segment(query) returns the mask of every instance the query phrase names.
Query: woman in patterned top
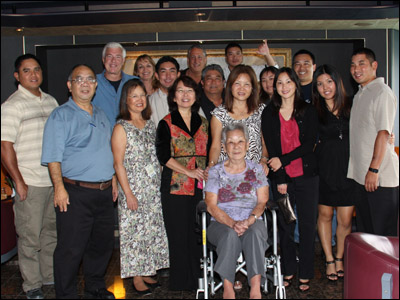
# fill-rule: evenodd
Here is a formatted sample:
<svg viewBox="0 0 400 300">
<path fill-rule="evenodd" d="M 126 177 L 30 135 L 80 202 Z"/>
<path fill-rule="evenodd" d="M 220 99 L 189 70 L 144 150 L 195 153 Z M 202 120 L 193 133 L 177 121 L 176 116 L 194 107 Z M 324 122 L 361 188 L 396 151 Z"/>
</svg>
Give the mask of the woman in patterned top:
<svg viewBox="0 0 400 300">
<path fill-rule="evenodd" d="M 208 166 L 212 166 L 219 162 L 223 161 L 227 158 L 227 154 L 222 146 L 221 139 L 221 133 L 224 127 L 232 123 L 242 123 L 246 125 L 249 131 L 249 149 L 245 158 L 257 163 L 263 163 L 264 170 L 267 174 L 268 170 L 266 165 L 267 157 L 267 151 L 261 133 L 261 115 L 266 104 L 259 104 L 259 87 L 255 73 L 251 67 L 243 65 L 238 65 L 232 71 L 229 76 L 226 87 L 225 98 L 225 104 L 220 106 L 213 110 L 211 121 L 211 131 L 212 141 L 209 156 L 209 161 Z"/>
<path fill-rule="evenodd" d="M 156 270 L 169 267 L 169 259 L 167 239 L 162 212 L 160 197 L 160 181 L 161 177 L 159 164 L 156 156 L 155 141 L 155 125 L 150 119 L 151 109 L 146 96 L 145 85 L 138 79 L 131 79 L 124 84 L 122 91 L 120 105 L 120 114 L 114 129 L 111 142 L 114 159 L 114 166 L 119 184 L 119 199 L 118 204 L 121 260 L 121 278 L 133 277 L 133 288 L 142 295 L 150 292 L 150 288 L 154 288 L 159 285 L 151 276 L 156 274 Z"/>
<path fill-rule="evenodd" d="M 196 290 L 200 269 L 199 262 L 201 254 L 201 246 L 198 242 L 198 236 L 195 231 L 195 224 L 196 206 L 202 198 L 202 184 L 206 162 L 208 139 L 208 120 L 198 114 L 200 106 L 200 96 L 197 83 L 191 78 L 187 76 L 180 76 L 169 90 L 168 99 L 170 114 L 166 115 L 159 123 L 157 130 L 156 144 L 157 156 L 163 167 L 161 183 L 161 198 L 164 217 L 169 242 L 170 264 L 169 289 L 174 290 Z"/>
<path fill-rule="evenodd" d="M 269 195 L 267 179 L 261 166 L 245 158 L 249 145 L 249 134 L 245 125 L 241 123 L 233 123 L 227 125 L 222 132 L 222 142 L 229 159 L 219 163 L 210 169 L 207 183 L 205 188 L 206 194 L 205 201 L 212 218 L 208 230 L 208 237 L 211 243 L 217 247 L 218 257 L 215 266 L 215 271 L 220 275 L 224 285 L 223 299 L 235 299 L 234 284 L 236 262 L 242 250 L 246 260 L 246 266 L 248 274 L 248 281 L 250 288 L 250 299 L 261 299 L 260 285 L 262 276 L 265 280 L 264 256 L 267 246 L 268 231 L 260 217 L 264 211 Z"/>
</svg>

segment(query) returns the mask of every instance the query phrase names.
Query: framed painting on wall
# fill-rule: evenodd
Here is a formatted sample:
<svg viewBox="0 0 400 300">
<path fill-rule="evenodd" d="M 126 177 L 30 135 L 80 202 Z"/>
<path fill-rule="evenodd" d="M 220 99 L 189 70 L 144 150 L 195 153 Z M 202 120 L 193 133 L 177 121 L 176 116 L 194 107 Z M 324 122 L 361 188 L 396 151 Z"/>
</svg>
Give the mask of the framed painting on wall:
<svg viewBox="0 0 400 300">
<path fill-rule="evenodd" d="M 172 56 L 177 59 L 181 70 L 187 69 L 187 50 L 163 50 L 161 51 L 127 51 L 126 59 L 123 71 L 128 74 L 133 74 L 133 70 L 136 59 L 141 55 L 146 54 L 152 57 L 155 63 L 163 56 Z M 271 48 L 270 52 L 280 67 L 291 67 L 291 48 Z M 257 54 L 257 49 L 243 49 L 243 63 L 247 65 L 265 65 L 266 61 L 262 55 Z M 207 64 L 219 64 L 223 69 L 226 65 L 225 58 L 225 49 L 211 49 L 207 51 Z"/>
</svg>

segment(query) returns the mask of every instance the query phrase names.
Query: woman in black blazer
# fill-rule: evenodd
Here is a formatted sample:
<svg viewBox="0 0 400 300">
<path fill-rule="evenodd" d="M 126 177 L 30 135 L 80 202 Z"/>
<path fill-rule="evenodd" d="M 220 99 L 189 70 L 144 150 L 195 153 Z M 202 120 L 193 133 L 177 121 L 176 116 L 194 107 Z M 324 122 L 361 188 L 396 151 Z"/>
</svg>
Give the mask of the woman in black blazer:
<svg viewBox="0 0 400 300">
<path fill-rule="evenodd" d="M 292 208 L 296 203 L 300 235 L 299 252 L 299 291 L 305 291 L 309 289 L 309 280 L 314 277 L 314 243 L 316 228 L 319 177 L 317 175 L 317 162 L 313 151 L 317 140 L 318 130 L 318 119 L 316 110 L 312 105 L 305 103 L 301 97 L 301 88 L 296 73 L 290 68 L 281 68 L 276 74 L 274 82 L 274 93 L 271 104 L 262 113 L 262 132 L 270 158 L 268 164 L 271 170 L 270 175 L 275 200 L 288 192 Z M 294 236 L 295 222 L 286 225 L 282 215 L 278 213 L 278 221 L 282 262 L 282 268 L 285 286 L 289 286 L 297 270 L 296 251 Z"/>
</svg>

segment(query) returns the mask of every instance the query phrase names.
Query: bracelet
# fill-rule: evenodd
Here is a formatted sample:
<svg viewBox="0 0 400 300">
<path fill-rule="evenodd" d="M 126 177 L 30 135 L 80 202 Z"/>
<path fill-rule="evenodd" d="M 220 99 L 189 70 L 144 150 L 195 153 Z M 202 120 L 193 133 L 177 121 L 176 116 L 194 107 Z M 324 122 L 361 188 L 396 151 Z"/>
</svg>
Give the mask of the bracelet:
<svg viewBox="0 0 400 300">
<path fill-rule="evenodd" d="M 369 167 L 369 171 L 374 173 L 378 173 L 380 171 L 377 169 Z"/>
<path fill-rule="evenodd" d="M 256 214 L 251 214 L 251 216 L 254 216 L 255 220 L 256 222 L 258 218 L 257 218 Z"/>
<path fill-rule="evenodd" d="M 208 164 L 210 167 L 212 163 L 212 167 L 213 165 L 214 167 L 215 163 L 214 161 L 210 161 Z"/>
</svg>

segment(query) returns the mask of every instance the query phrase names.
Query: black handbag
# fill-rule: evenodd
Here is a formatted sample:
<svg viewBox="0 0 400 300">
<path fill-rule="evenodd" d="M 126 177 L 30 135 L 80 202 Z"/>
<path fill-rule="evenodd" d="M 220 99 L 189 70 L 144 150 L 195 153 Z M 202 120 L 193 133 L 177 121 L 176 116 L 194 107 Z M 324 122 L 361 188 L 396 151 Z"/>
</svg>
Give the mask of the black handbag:
<svg viewBox="0 0 400 300">
<path fill-rule="evenodd" d="M 279 207 L 280 212 L 282 213 L 286 223 L 289 224 L 293 222 L 297 219 L 293 209 L 290 202 L 288 193 L 285 194 L 280 196 L 282 197 L 278 198 L 277 203 Z"/>
</svg>

